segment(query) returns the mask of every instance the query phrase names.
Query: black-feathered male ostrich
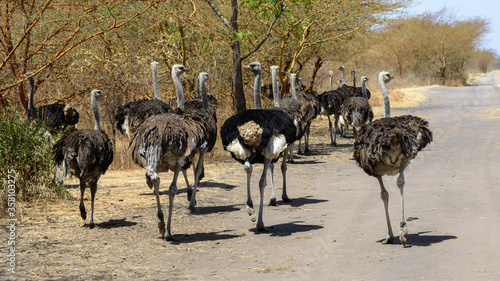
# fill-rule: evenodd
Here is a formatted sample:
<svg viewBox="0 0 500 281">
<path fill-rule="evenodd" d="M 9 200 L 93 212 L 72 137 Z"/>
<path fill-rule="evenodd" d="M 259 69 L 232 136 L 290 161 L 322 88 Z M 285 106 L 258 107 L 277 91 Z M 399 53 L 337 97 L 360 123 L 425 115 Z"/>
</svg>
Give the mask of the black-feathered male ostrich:
<svg viewBox="0 0 500 281">
<path fill-rule="evenodd" d="M 345 123 L 353 127 L 354 135 L 356 137 L 358 129 L 367 125 L 373 120 L 373 112 L 366 95 L 366 81 L 369 79 L 365 76 L 361 77 L 363 97 L 356 97 L 358 96 L 351 97 L 344 101 L 340 109 L 341 115 L 339 119 L 343 125 Z M 347 126 L 344 126 L 344 130 L 342 133 L 345 137 Z"/>
<path fill-rule="evenodd" d="M 106 133 L 100 128 L 100 116 L 97 99 L 103 94 L 100 90 L 94 89 L 91 93 L 91 104 L 94 112 L 95 122 L 94 129 L 74 130 L 76 129 L 66 131 L 60 139 L 53 147 L 55 162 L 60 165 L 64 160 L 66 164 L 65 173 L 75 176 L 80 180 L 80 187 L 81 193 L 79 209 L 80 208 L 81 217 L 85 220 L 87 215 L 83 201 L 83 198 L 86 187 L 89 186 L 91 194 L 91 210 L 88 224 L 90 228 L 94 228 L 95 224 L 93 219 L 94 209 L 94 202 L 97 189 L 97 183 L 99 179 L 107 170 L 113 159 L 113 149 L 112 144 Z"/>
<path fill-rule="evenodd" d="M 388 232 L 388 237 L 382 242 L 385 244 L 392 244 L 394 240 L 388 209 L 389 194 L 383 183 L 382 176 L 387 175 L 393 176 L 399 173 L 397 180 L 397 185 L 400 189 L 402 210 L 401 214 L 400 231 L 400 240 L 403 245 L 406 246 L 407 225 L 404 214 L 404 172 L 412 159 L 416 157 L 417 153 L 424 148 L 432 141 L 432 132 L 430 131 L 428 122 L 422 118 L 410 115 L 406 115 L 394 117 L 390 117 L 390 105 L 386 85 L 392 78 L 388 72 L 381 72 L 379 75 L 379 82 L 382 89 L 384 100 L 384 107 L 385 111 L 384 118 L 379 119 L 372 122 L 360 130 L 359 134 L 354 144 L 354 157 L 357 163 L 368 175 L 376 177 L 379 182 L 381 190 L 381 197 L 384 203 Z"/>
<path fill-rule="evenodd" d="M 296 127 L 292 119 L 287 114 L 280 110 L 268 109 L 270 110 L 263 110 L 257 107 L 255 110 L 248 110 L 237 114 L 227 119 L 223 125 L 220 133 L 223 145 L 225 150 L 229 151 L 234 159 L 243 164 L 247 175 L 247 211 L 253 221 L 255 221 L 253 202 L 251 198 L 250 187 L 250 182 L 252 170 L 252 164 L 259 163 L 264 163 L 262 175 L 259 182 L 260 198 L 259 212 L 256 226 L 259 231 L 267 231 L 263 221 L 264 190 L 266 185 L 266 175 L 271 162 L 276 162 L 282 153 L 285 158 L 290 146 L 296 139 Z M 254 101 L 257 105 L 260 104 L 260 90 L 261 65 L 257 62 L 253 62 L 244 68 L 251 70 L 255 74 L 254 87 Z"/>
</svg>

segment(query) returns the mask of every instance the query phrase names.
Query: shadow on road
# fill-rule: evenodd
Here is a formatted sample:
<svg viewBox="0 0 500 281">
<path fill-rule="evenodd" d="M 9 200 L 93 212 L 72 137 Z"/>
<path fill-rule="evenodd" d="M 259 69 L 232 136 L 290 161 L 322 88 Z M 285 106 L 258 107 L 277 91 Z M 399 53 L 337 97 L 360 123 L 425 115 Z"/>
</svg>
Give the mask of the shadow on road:
<svg viewBox="0 0 500 281">
<path fill-rule="evenodd" d="M 293 222 L 271 226 L 268 226 L 268 232 L 261 232 L 254 228 L 249 230 L 257 234 L 255 235 L 268 234 L 271 236 L 289 236 L 295 233 L 306 232 L 321 229 L 323 228 L 323 226 L 302 224 L 304 221 L 297 221 Z"/>
</svg>

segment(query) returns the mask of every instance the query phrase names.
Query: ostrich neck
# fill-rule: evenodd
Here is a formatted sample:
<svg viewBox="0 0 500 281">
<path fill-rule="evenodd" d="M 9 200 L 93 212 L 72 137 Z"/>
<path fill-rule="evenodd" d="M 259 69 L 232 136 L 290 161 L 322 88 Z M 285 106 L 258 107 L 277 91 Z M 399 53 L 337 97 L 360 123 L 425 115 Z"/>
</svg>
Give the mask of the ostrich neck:
<svg viewBox="0 0 500 281">
<path fill-rule="evenodd" d="M 353 79 L 353 87 L 356 87 L 356 83 L 355 74 L 353 71 L 352 75 Z"/>
<path fill-rule="evenodd" d="M 272 87 L 273 93 L 274 105 L 275 107 L 279 107 L 280 101 L 280 93 L 278 89 L 277 75 L 276 71 L 272 71 Z"/>
<path fill-rule="evenodd" d="M 34 84 L 35 82 L 32 76 L 29 80 L 30 85 L 29 94 L 28 110 L 35 108 L 34 107 Z"/>
<path fill-rule="evenodd" d="M 158 72 L 157 67 L 153 67 L 153 76 L 154 94 L 154 98 L 161 101 L 162 100 L 160 94 L 159 85 L 158 76 Z"/>
<path fill-rule="evenodd" d="M 177 98 L 177 105 L 180 110 L 184 110 L 184 97 L 182 85 L 182 79 L 180 75 L 175 75 L 175 74 L 173 75 L 174 85 L 176 90 Z"/>
<path fill-rule="evenodd" d="M 384 117 L 390 117 L 390 102 L 386 86 L 386 84 L 383 80 L 383 78 L 380 78 L 379 81 L 383 96 L 384 104 Z"/>
<path fill-rule="evenodd" d="M 254 105 L 255 109 L 262 109 L 261 102 L 260 92 L 261 78 L 261 71 L 259 71 L 255 73 L 254 84 Z"/>
<path fill-rule="evenodd" d="M 92 107 L 94 114 L 95 120 L 95 124 L 94 129 L 98 131 L 102 130 L 101 129 L 100 124 L 100 114 L 98 105 L 97 98 L 94 93 L 93 95 L 92 93 L 91 102 Z"/>
<path fill-rule="evenodd" d="M 333 85 L 333 75 L 331 75 L 330 78 L 330 90 L 333 91 L 334 90 Z"/>
<path fill-rule="evenodd" d="M 345 82 L 345 69 L 342 69 L 342 85 L 343 85 L 347 84 Z"/>
<path fill-rule="evenodd" d="M 206 88 L 205 82 L 203 79 L 200 84 L 200 90 L 202 97 L 204 107 L 205 111 L 209 112 L 210 111 L 209 107 L 209 103 Z"/>
<path fill-rule="evenodd" d="M 295 99 L 297 99 L 297 93 L 295 87 L 295 78 L 296 77 L 292 76 L 290 82 L 291 90 L 292 94 L 292 98 Z"/>
<path fill-rule="evenodd" d="M 364 98 L 367 99 L 368 99 L 367 94 L 365 81 L 363 79 L 362 81 L 362 93 Z"/>
</svg>

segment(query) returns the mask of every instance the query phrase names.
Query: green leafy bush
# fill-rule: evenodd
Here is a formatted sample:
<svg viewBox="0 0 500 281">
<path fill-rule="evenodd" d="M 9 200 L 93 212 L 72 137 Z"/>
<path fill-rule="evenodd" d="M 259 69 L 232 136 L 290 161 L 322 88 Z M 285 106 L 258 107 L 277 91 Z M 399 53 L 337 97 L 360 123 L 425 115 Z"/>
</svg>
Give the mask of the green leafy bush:
<svg viewBox="0 0 500 281">
<path fill-rule="evenodd" d="M 8 177 L 15 171 L 16 193 L 17 200 L 26 201 L 43 198 L 58 197 L 68 196 L 69 194 L 54 176 L 55 166 L 52 155 L 52 146 L 53 140 L 49 137 L 45 135 L 46 131 L 39 122 L 29 123 L 24 115 L 11 108 L 6 108 L 0 114 L 0 194 L 3 210 L 6 202 L 7 196 Z"/>
</svg>

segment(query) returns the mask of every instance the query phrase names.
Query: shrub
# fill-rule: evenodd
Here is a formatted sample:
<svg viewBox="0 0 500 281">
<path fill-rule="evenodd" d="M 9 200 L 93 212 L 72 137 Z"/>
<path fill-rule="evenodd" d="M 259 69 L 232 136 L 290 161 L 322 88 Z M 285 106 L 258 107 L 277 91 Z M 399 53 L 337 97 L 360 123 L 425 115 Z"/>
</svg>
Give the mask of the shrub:
<svg viewBox="0 0 500 281">
<path fill-rule="evenodd" d="M 43 127 L 40 122 L 29 123 L 23 115 L 12 108 L 6 108 L 0 114 L 0 194 L 3 210 L 7 197 L 7 182 L 9 175 L 9 171 L 15 171 L 16 189 L 16 194 L 17 200 L 26 201 L 30 201 L 36 199 L 68 196 L 69 194 L 54 176 L 55 167 L 55 163 L 52 156 L 52 146 L 53 140 L 45 134 L 46 130 Z"/>
</svg>

